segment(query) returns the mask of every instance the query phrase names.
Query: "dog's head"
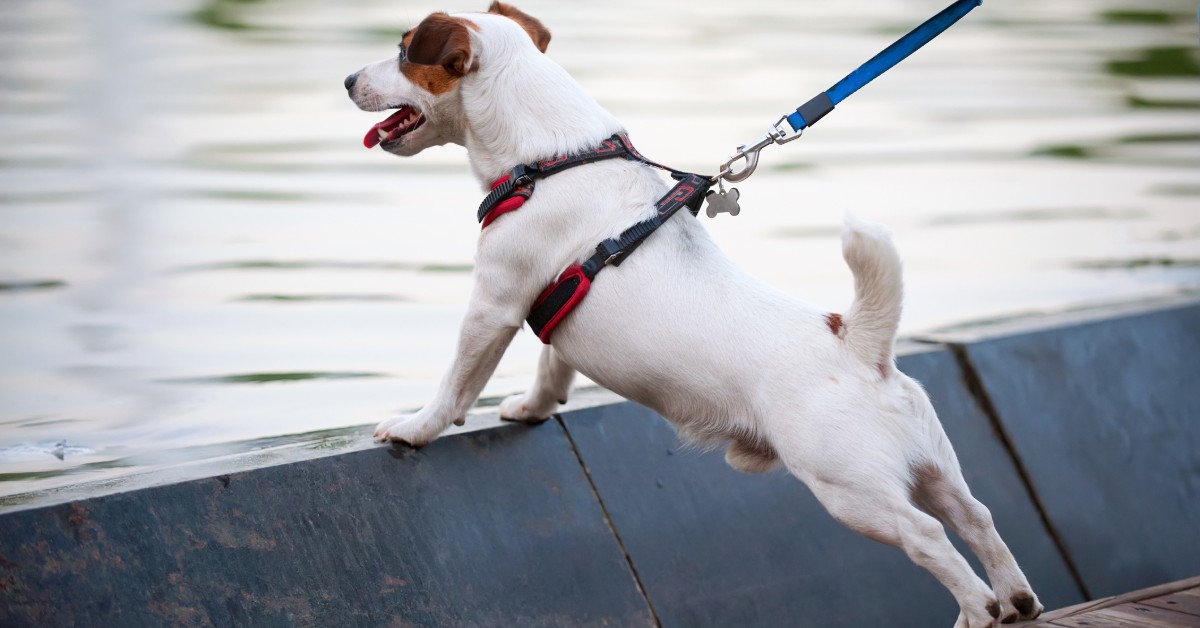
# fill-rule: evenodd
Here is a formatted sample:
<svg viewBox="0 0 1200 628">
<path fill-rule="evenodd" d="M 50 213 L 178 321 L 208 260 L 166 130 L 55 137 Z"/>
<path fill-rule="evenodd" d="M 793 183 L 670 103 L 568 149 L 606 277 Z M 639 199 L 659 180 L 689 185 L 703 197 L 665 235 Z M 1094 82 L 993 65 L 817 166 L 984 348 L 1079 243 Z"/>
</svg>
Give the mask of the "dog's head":
<svg viewBox="0 0 1200 628">
<path fill-rule="evenodd" d="M 366 148 L 379 146 L 385 151 L 401 156 L 415 155 L 426 148 L 451 142 L 464 145 L 465 116 L 460 87 L 464 79 L 480 69 L 484 29 L 511 29 L 510 20 L 526 32 L 533 45 L 543 53 L 550 41 L 550 33 L 539 21 L 513 7 L 494 1 L 486 14 L 458 14 L 434 13 L 403 35 L 399 48 L 399 55 L 375 62 L 348 76 L 344 81 L 350 97 L 358 107 L 366 111 L 395 110 L 392 114 L 372 127 L 364 138 Z M 493 17 L 483 18 L 484 15 L 499 16 L 506 22 L 499 22 Z"/>
</svg>

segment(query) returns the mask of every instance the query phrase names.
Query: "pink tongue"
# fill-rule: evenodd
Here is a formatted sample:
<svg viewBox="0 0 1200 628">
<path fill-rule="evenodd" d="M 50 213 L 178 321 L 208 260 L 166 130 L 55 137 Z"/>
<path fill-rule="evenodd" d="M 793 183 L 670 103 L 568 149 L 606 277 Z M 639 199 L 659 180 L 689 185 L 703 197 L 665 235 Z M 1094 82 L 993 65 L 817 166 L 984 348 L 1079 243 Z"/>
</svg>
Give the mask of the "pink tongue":
<svg viewBox="0 0 1200 628">
<path fill-rule="evenodd" d="M 412 108 L 406 106 L 401 108 L 384 120 L 372 126 L 364 137 L 363 142 L 364 146 L 369 149 L 374 147 L 380 143 L 381 139 L 379 135 L 379 130 L 383 130 L 386 134 L 400 125 L 403 120 L 412 112 Z"/>
</svg>

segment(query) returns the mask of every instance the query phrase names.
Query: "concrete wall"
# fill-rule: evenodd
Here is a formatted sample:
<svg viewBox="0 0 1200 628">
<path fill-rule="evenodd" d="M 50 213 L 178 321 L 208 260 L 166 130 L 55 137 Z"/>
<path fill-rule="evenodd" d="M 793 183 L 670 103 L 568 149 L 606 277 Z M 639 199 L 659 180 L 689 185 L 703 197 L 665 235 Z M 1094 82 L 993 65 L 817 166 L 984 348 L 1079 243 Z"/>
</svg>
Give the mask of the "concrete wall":
<svg viewBox="0 0 1200 628">
<path fill-rule="evenodd" d="M 647 409 L 625 401 L 575 410 L 537 427 L 509 426 L 448 436 L 419 451 L 375 446 L 294 462 L 0 514 L 0 625 L 419 625 L 910 626 L 949 625 L 957 612 L 949 594 L 897 550 L 864 539 L 835 524 L 800 483 L 784 474 L 744 475 L 727 468 L 719 454 L 683 449 L 669 426 Z M 925 383 L 967 474 L 1048 608 L 1200 573 L 1200 398 L 1193 380 L 1200 372 L 1200 302 L 1161 307 L 935 337 L 937 343 L 905 349 L 899 367 Z"/>
</svg>

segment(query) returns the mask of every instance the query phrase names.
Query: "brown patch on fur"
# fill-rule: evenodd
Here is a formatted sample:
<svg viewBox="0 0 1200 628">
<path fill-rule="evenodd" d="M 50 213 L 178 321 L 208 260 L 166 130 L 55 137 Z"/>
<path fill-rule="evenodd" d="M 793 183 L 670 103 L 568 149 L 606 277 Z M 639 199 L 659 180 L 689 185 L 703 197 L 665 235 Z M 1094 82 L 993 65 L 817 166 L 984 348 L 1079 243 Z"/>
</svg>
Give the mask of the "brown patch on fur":
<svg viewBox="0 0 1200 628">
<path fill-rule="evenodd" d="M 837 313 L 830 313 L 825 316 L 825 321 L 832 334 L 839 336 L 843 326 L 843 320 L 841 315 Z"/>
<path fill-rule="evenodd" d="M 883 362 L 880 362 L 875 365 L 881 374 L 881 378 L 886 379 L 889 373 L 889 370 L 887 364 Z"/>
<path fill-rule="evenodd" d="M 510 5 L 495 0 L 488 9 L 488 13 L 498 14 L 509 18 L 521 25 L 530 36 L 535 45 L 541 52 L 545 53 L 551 38 L 551 33 L 540 21 Z"/>
<path fill-rule="evenodd" d="M 1015 612 L 1010 614 L 1000 621 L 1003 624 L 1011 624 L 1015 623 L 1019 615 Z"/>
<path fill-rule="evenodd" d="M 409 80 L 435 94 L 442 94 L 452 89 L 459 79 L 473 69 L 470 37 L 467 28 L 478 28 L 465 19 L 452 17 L 444 13 L 434 13 L 423 20 L 418 27 L 406 35 L 407 61 L 401 65 L 401 71 Z"/>
<path fill-rule="evenodd" d="M 998 601 L 992 601 L 985 607 L 990 616 L 994 618 L 999 618 L 1000 612 L 1000 606 Z"/>
</svg>

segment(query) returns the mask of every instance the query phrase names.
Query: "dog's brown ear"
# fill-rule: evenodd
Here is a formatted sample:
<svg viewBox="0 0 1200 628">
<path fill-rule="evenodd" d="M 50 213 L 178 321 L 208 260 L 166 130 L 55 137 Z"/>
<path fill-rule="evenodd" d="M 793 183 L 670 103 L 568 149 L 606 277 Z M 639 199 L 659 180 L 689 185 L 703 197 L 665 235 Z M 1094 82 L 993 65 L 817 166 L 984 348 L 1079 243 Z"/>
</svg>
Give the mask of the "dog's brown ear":
<svg viewBox="0 0 1200 628">
<path fill-rule="evenodd" d="M 417 27 L 407 48 L 407 59 L 415 64 L 441 66 L 453 77 L 462 77 L 471 70 L 472 58 L 468 28 L 464 21 L 450 16 L 444 13 L 433 13 L 424 19 Z"/>
<path fill-rule="evenodd" d="M 544 53 L 547 48 L 551 38 L 551 33 L 540 21 L 512 6 L 495 0 L 488 9 L 489 13 L 498 14 L 510 18 L 522 26 L 530 36 L 537 48 Z"/>
</svg>

